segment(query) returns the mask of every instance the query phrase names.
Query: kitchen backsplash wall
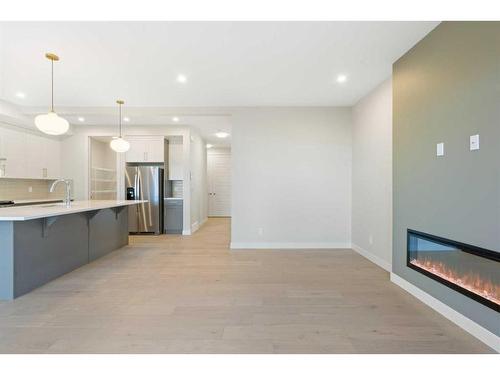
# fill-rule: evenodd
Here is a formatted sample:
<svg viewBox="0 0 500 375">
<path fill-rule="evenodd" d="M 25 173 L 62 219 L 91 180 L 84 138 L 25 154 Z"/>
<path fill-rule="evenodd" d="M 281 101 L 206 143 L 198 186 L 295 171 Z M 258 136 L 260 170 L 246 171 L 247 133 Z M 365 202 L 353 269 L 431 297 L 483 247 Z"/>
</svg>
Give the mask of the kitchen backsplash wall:
<svg viewBox="0 0 500 375">
<path fill-rule="evenodd" d="M 54 193 L 50 193 L 49 190 L 50 186 L 53 181 L 49 180 L 25 179 L 18 179 L 0 178 L 0 200 L 14 200 L 37 199 L 63 199 L 65 192 L 64 184 L 58 184 Z M 30 186 L 32 191 L 30 193 Z"/>
<path fill-rule="evenodd" d="M 183 198 L 183 181 L 181 180 L 173 180 L 172 183 L 172 197 L 177 198 Z"/>
</svg>

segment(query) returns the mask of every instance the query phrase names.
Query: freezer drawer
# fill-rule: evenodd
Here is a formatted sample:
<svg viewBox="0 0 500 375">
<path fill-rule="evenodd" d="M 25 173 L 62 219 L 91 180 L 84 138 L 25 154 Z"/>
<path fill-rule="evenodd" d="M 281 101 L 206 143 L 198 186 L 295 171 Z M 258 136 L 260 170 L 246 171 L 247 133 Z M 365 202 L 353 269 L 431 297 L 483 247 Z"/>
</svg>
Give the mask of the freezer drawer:
<svg viewBox="0 0 500 375">
<path fill-rule="evenodd" d="M 183 200 L 174 200 L 164 199 L 165 217 L 164 221 L 165 225 L 165 233 L 170 234 L 182 234 L 183 226 Z"/>
</svg>

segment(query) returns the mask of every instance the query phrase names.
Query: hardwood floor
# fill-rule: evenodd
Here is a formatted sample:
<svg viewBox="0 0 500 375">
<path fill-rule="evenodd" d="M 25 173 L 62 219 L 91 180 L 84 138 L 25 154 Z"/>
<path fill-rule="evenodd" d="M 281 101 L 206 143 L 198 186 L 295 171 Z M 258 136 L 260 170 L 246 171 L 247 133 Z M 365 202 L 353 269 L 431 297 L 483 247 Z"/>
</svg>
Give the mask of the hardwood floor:
<svg viewBox="0 0 500 375">
<path fill-rule="evenodd" d="M 387 273 L 351 250 L 228 250 L 230 219 L 211 219 L 191 237 L 173 236 L 138 236 L 131 238 L 130 245 L 58 279 L 14 301 L 0 301 L 0 352 L 5 353 L 489 353 L 489 348 L 390 282 Z"/>
</svg>

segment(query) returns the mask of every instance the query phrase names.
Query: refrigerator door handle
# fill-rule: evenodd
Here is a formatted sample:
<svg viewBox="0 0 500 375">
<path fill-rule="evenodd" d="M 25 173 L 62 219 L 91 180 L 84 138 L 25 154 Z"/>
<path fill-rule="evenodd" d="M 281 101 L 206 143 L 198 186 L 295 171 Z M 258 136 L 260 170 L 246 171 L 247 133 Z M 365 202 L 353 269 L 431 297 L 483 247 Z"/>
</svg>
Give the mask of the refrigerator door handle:
<svg viewBox="0 0 500 375">
<path fill-rule="evenodd" d="M 138 170 L 139 169 L 135 168 L 134 181 L 135 196 L 135 200 L 139 200 L 140 198 L 139 191 L 139 187 Z M 140 230 L 139 211 L 139 205 L 136 204 L 135 206 L 136 210 L 136 225 L 138 230 Z"/>
</svg>

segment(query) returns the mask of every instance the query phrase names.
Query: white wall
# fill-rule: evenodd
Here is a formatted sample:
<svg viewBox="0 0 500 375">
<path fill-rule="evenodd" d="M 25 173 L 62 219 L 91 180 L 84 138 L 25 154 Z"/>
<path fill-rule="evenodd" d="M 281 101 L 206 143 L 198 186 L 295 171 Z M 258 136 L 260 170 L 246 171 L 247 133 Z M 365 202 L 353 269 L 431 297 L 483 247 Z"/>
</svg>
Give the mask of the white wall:
<svg viewBox="0 0 500 375">
<path fill-rule="evenodd" d="M 233 112 L 232 153 L 232 248 L 350 248 L 351 202 L 351 108 L 305 107 L 291 107 L 271 108 L 241 108 Z"/>
<path fill-rule="evenodd" d="M 208 212 L 207 207 L 208 194 L 207 177 L 206 143 L 199 135 L 199 134 L 192 130 L 191 133 L 190 161 L 191 177 L 191 229 L 192 233 L 199 229 L 199 228 L 207 219 Z"/>
<path fill-rule="evenodd" d="M 387 270 L 391 270 L 392 250 L 392 82 L 389 78 L 357 103 L 353 108 L 353 129 L 352 136 L 353 154 L 352 177 L 352 241 L 354 249 Z"/>
</svg>

